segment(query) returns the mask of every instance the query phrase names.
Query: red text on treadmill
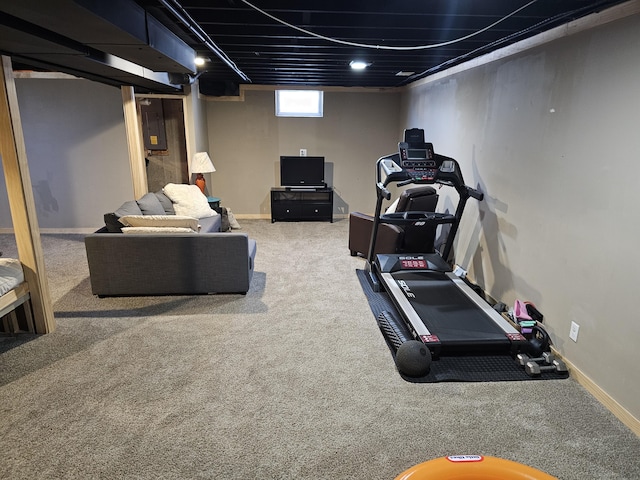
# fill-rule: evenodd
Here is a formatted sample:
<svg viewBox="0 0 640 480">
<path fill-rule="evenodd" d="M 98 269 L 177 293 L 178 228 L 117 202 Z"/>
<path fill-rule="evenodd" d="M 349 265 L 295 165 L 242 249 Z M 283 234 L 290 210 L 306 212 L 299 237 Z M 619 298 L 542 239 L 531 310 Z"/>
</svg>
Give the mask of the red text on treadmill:
<svg viewBox="0 0 640 480">
<path fill-rule="evenodd" d="M 510 341 L 526 341 L 526 339 L 522 334 L 518 333 L 507 333 L 506 335 Z"/>
<path fill-rule="evenodd" d="M 424 343 L 436 343 L 440 342 L 439 338 L 435 335 L 421 335 L 421 339 L 423 342 Z"/>
</svg>

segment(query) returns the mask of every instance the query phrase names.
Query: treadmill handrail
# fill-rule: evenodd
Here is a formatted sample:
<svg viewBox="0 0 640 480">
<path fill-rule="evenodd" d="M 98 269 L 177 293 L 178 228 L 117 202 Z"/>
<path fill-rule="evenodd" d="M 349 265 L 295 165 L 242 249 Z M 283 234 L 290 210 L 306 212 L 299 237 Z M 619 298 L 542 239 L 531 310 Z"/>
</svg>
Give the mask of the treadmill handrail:
<svg viewBox="0 0 640 480">
<path fill-rule="evenodd" d="M 420 223 L 427 225 L 453 224 L 456 220 L 456 217 L 452 214 L 436 212 L 416 211 L 408 211 L 404 212 L 384 214 L 380 216 L 380 223 L 399 225 L 406 225 Z"/>
<path fill-rule="evenodd" d="M 453 244 L 467 200 L 471 198 L 481 201 L 484 197 L 483 193 L 465 184 L 458 164 L 455 159 L 438 154 L 434 154 L 435 161 L 437 166 L 437 172 L 433 178 L 427 179 L 414 178 L 405 170 L 400 167 L 401 162 L 399 153 L 379 157 L 376 163 L 376 181 L 377 199 L 371 238 L 367 258 L 369 267 L 373 264 L 375 247 L 377 239 L 377 231 L 380 223 L 389 223 L 398 225 L 416 223 L 412 221 L 391 219 L 382 221 L 382 203 L 384 199 L 390 200 L 391 192 L 386 188 L 388 184 L 394 182 L 399 185 L 416 184 L 439 184 L 452 187 L 457 191 L 459 198 L 453 221 L 432 222 L 431 224 L 450 224 L 451 226 L 441 253 L 443 259 L 448 259 L 453 248 Z M 387 174 L 386 179 L 382 180 L 382 169 Z"/>
<path fill-rule="evenodd" d="M 475 199 L 481 202 L 484 198 L 484 193 L 478 190 L 471 187 L 465 185 L 467 192 L 470 197 Z"/>
</svg>

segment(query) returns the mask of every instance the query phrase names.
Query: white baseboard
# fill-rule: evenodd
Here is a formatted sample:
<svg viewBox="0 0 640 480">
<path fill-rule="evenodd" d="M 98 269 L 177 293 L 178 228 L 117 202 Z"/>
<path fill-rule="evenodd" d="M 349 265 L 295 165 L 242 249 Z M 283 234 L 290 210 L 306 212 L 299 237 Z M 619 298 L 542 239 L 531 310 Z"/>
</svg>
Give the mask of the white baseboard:
<svg viewBox="0 0 640 480">
<path fill-rule="evenodd" d="M 640 421 L 614 399 L 610 396 L 591 379 L 571 363 L 564 358 L 554 349 L 552 349 L 554 354 L 565 362 L 572 377 L 592 395 L 608 410 L 614 415 L 626 426 L 633 431 L 636 435 L 640 437 Z"/>
<path fill-rule="evenodd" d="M 271 215 L 267 213 L 261 214 L 238 214 L 234 212 L 234 214 L 235 218 L 239 220 L 243 219 L 247 219 L 251 220 L 256 219 L 265 219 L 269 220 L 271 219 Z"/>
<path fill-rule="evenodd" d="M 235 218 L 239 220 L 246 219 L 250 220 L 261 219 L 271 220 L 271 213 L 261 214 L 238 214 L 234 212 Z M 334 214 L 333 217 L 334 220 L 344 219 L 348 218 L 348 214 Z"/>
</svg>

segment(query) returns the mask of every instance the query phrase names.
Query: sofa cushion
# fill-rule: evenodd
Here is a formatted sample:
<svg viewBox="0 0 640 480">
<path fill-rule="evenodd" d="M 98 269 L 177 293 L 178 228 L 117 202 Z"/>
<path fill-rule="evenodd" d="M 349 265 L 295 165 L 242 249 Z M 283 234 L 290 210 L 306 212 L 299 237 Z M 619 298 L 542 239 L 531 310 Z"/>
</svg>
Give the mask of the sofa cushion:
<svg viewBox="0 0 640 480">
<path fill-rule="evenodd" d="M 120 218 L 114 213 L 107 213 L 103 215 L 106 228 L 109 233 L 122 233 L 123 224 L 117 220 Z"/>
<path fill-rule="evenodd" d="M 159 192 L 154 192 L 154 193 L 160 202 L 164 209 L 164 211 L 167 215 L 171 215 L 175 214 L 175 211 L 173 205 L 171 201 L 162 191 L 157 191 Z"/>
<path fill-rule="evenodd" d="M 172 202 L 176 214 L 200 218 L 211 217 L 217 215 L 217 212 L 210 208 L 209 204 L 206 197 L 196 185 L 179 184 L 169 183 L 164 187 L 163 191 Z"/>
<path fill-rule="evenodd" d="M 142 212 L 137 202 L 132 200 L 133 201 L 128 201 L 123 204 L 114 212 L 117 217 L 128 215 L 142 215 Z"/>
<path fill-rule="evenodd" d="M 123 227 L 122 230 L 123 234 L 140 234 L 157 235 L 173 233 L 192 234 L 198 233 L 190 228 L 182 227 Z"/>
<path fill-rule="evenodd" d="M 119 222 L 128 227 L 176 227 L 187 228 L 195 231 L 199 231 L 199 224 L 198 219 L 189 216 L 169 215 L 129 215 L 120 217 Z"/>
<path fill-rule="evenodd" d="M 166 213 L 164 208 L 157 196 L 153 193 L 147 193 L 136 201 L 141 210 L 143 215 L 163 215 Z"/>
</svg>

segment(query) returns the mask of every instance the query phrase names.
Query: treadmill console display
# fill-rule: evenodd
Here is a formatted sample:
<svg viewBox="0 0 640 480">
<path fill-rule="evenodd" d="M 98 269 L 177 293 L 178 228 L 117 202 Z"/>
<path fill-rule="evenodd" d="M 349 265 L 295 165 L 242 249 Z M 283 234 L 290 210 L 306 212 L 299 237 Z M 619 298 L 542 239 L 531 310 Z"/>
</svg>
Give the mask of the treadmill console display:
<svg viewBox="0 0 640 480">
<path fill-rule="evenodd" d="M 407 155 L 409 159 L 416 160 L 425 160 L 427 159 L 429 155 L 429 151 L 426 149 L 413 149 L 409 148 L 407 151 Z"/>
<path fill-rule="evenodd" d="M 377 255 L 377 261 L 380 267 L 381 271 L 390 272 L 394 272 L 402 270 L 423 270 L 445 272 L 450 270 L 450 266 L 436 253 L 430 254 L 411 255 L 383 254 Z"/>
<path fill-rule="evenodd" d="M 419 146 L 410 144 L 405 142 L 398 143 L 401 166 L 416 182 L 425 181 L 433 181 L 438 170 L 432 143 L 425 143 Z"/>
</svg>

